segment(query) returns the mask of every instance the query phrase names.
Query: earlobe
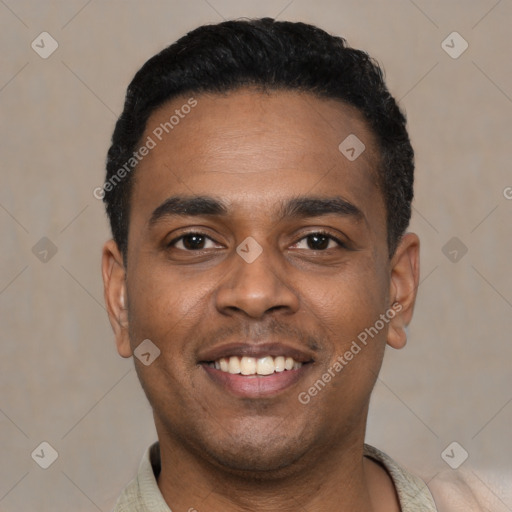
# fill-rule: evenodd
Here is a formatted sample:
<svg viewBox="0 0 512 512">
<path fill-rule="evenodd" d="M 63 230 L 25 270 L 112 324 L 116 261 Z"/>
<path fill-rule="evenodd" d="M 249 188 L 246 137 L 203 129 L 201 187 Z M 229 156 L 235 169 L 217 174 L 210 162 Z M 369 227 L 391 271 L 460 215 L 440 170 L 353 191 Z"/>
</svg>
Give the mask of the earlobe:
<svg viewBox="0 0 512 512">
<path fill-rule="evenodd" d="M 406 328 L 409 324 L 412 318 L 419 280 L 419 248 L 420 244 L 418 236 L 412 233 L 407 233 L 402 238 L 396 250 L 391 263 L 390 298 L 391 303 L 398 303 L 400 308 L 393 308 L 396 314 L 391 320 L 389 325 L 387 343 L 392 347 L 396 349 L 400 349 L 404 347 L 407 341 L 407 337 Z"/>
<path fill-rule="evenodd" d="M 387 341 L 388 345 L 397 350 L 402 348 L 406 345 L 407 341 L 407 337 L 406 326 L 401 318 L 395 316 L 390 322 Z"/>
<path fill-rule="evenodd" d="M 104 296 L 108 314 L 111 325 L 114 332 L 118 353 L 123 357 L 131 357 L 132 353 L 129 340 L 126 280 L 126 274 L 122 256 L 116 244 L 113 240 L 108 240 L 103 247 L 102 262 L 102 274 L 104 286 Z"/>
</svg>

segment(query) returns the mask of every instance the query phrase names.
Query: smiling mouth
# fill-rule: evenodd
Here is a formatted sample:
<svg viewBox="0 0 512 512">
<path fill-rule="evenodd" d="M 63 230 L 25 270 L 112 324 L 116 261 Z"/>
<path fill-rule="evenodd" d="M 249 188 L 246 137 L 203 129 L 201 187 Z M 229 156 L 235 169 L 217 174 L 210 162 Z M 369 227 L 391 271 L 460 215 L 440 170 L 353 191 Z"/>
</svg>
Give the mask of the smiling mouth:
<svg viewBox="0 0 512 512">
<path fill-rule="evenodd" d="M 288 371 L 300 369 L 305 363 L 297 361 L 291 357 L 279 356 L 274 357 L 270 355 L 258 358 L 246 356 L 240 357 L 236 356 L 224 357 L 204 363 L 210 368 L 214 368 L 222 372 L 234 375 L 255 376 L 265 376 Z"/>
</svg>

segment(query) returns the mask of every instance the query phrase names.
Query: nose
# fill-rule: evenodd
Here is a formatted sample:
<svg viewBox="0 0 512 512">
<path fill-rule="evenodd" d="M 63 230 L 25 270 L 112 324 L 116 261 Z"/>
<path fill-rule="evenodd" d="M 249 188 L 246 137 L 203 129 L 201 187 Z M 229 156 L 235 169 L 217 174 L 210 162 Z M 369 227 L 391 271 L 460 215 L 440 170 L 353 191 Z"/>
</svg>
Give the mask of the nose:
<svg viewBox="0 0 512 512">
<path fill-rule="evenodd" d="M 277 264 L 278 255 L 272 254 L 271 248 L 264 248 L 257 258 L 252 261 L 244 259 L 239 253 L 234 252 L 229 261 L 230 268 L 225 277 L 218 286 L 216 294 L 216 305 L 218 310 L 224 314 L 242 313 L 251 318 L 260 319 L 270 312 L 279 310 L 288 314 L 296 312 L 299 306 L 299 299 L 297 294 L 289 283 L 282 264 Z"/>
</svg>

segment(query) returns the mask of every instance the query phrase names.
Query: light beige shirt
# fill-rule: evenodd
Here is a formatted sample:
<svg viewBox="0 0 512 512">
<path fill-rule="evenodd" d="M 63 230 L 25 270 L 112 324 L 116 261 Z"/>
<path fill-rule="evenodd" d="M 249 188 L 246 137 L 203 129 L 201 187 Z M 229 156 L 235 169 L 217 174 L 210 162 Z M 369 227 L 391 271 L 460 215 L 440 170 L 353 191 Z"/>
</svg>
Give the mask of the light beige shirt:
<svg viewBox="0 0 512 512">
<path fill-rule="evenodd" d="M 136 478 L 129 483 L 118 499 L 113 512 L 172 512 L 164 500 L 158 487 L 156 477 L 160 471 L 160 456 L 158 442 L 154 442 L 146 451 L 140 464 Z M 364 444 L 364 455 L 382 464 L 388 472 L 395 486 L 401 506 L 402 512 L 437 512 L 436 506 L 429 490 L 425 483 L 419 478 L 406 471 L 388 456 L 374 447 Z"/>
</svg>

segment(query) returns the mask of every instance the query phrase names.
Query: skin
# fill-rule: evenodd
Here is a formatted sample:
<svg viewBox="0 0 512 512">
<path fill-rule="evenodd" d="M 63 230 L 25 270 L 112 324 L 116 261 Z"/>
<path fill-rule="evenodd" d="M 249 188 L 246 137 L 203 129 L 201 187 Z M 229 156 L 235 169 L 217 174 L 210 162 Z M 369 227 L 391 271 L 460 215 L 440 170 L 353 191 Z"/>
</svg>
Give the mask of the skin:
<svg viewBox="0 0 512 512">
<path fill-rule="evenodd" d="M 391 259 L 386 240 L 386 209 L 375 175 L 378 158 L 374 137 L 357 110 L 338 101 L 321 99 L 306 93 L 276 91 L 268 93 L 246 88 L 225 95 L 197 94 L 197 106 L 138 164 L 132 195 L 126 269 L 116 244 L 111 240 L 104 245 L 102 266 L 106 301 L 120 356 L 129 357 L 142 341 L 149 338 L 162 352 L 149 367 L 134 359 L 139 378 L 152 407 L 161 450 L 162 470 L 157 482 L 172 511 L 276 511 L 400 511 L 391 477 L 381 466 L 362 455 L 370 395 L 379 372 L 386 344 L 399 349 L 407 342 L 404 327 L 411 321 L 419 275 L 419 240 L 415 234 L 405 234 Z M 299 381 L 272 396 L 238 397 L 213 381 L 200 363 L 200 353 L 229 341 L 259 343 L 269 340 L 285 342 L 313 356 Z M 365 328 L 370 327 L 397 301 L 402 309 L 306 406 L 296 398 L 319 380 Z M 362 216 L 326 214 L 299 218 L 278 216 L 280 204 L 298 196 L 341 197 L 361 210 Z M 150 225 L 152 212 L 168 198 L 177 194 L 214 197 L 226 203 L 228 215 L 167 216 Z M 143 140 L 187 101 L 188 95 L 165 104 L 151 115 Z M 352 132 L 365 144 L 366 150 L 352 163 L 340 153 L 337 146 Z M 248 264 L 235 250 L 250 235 L 263 248 L 259 258 Z M 204 233 L 199 252 L 184 239 L 168 244 L 187 231 Z M 311 237 L 321 229 L 344 243 L 343 247 L 333 240 Z"/>
</svg>

